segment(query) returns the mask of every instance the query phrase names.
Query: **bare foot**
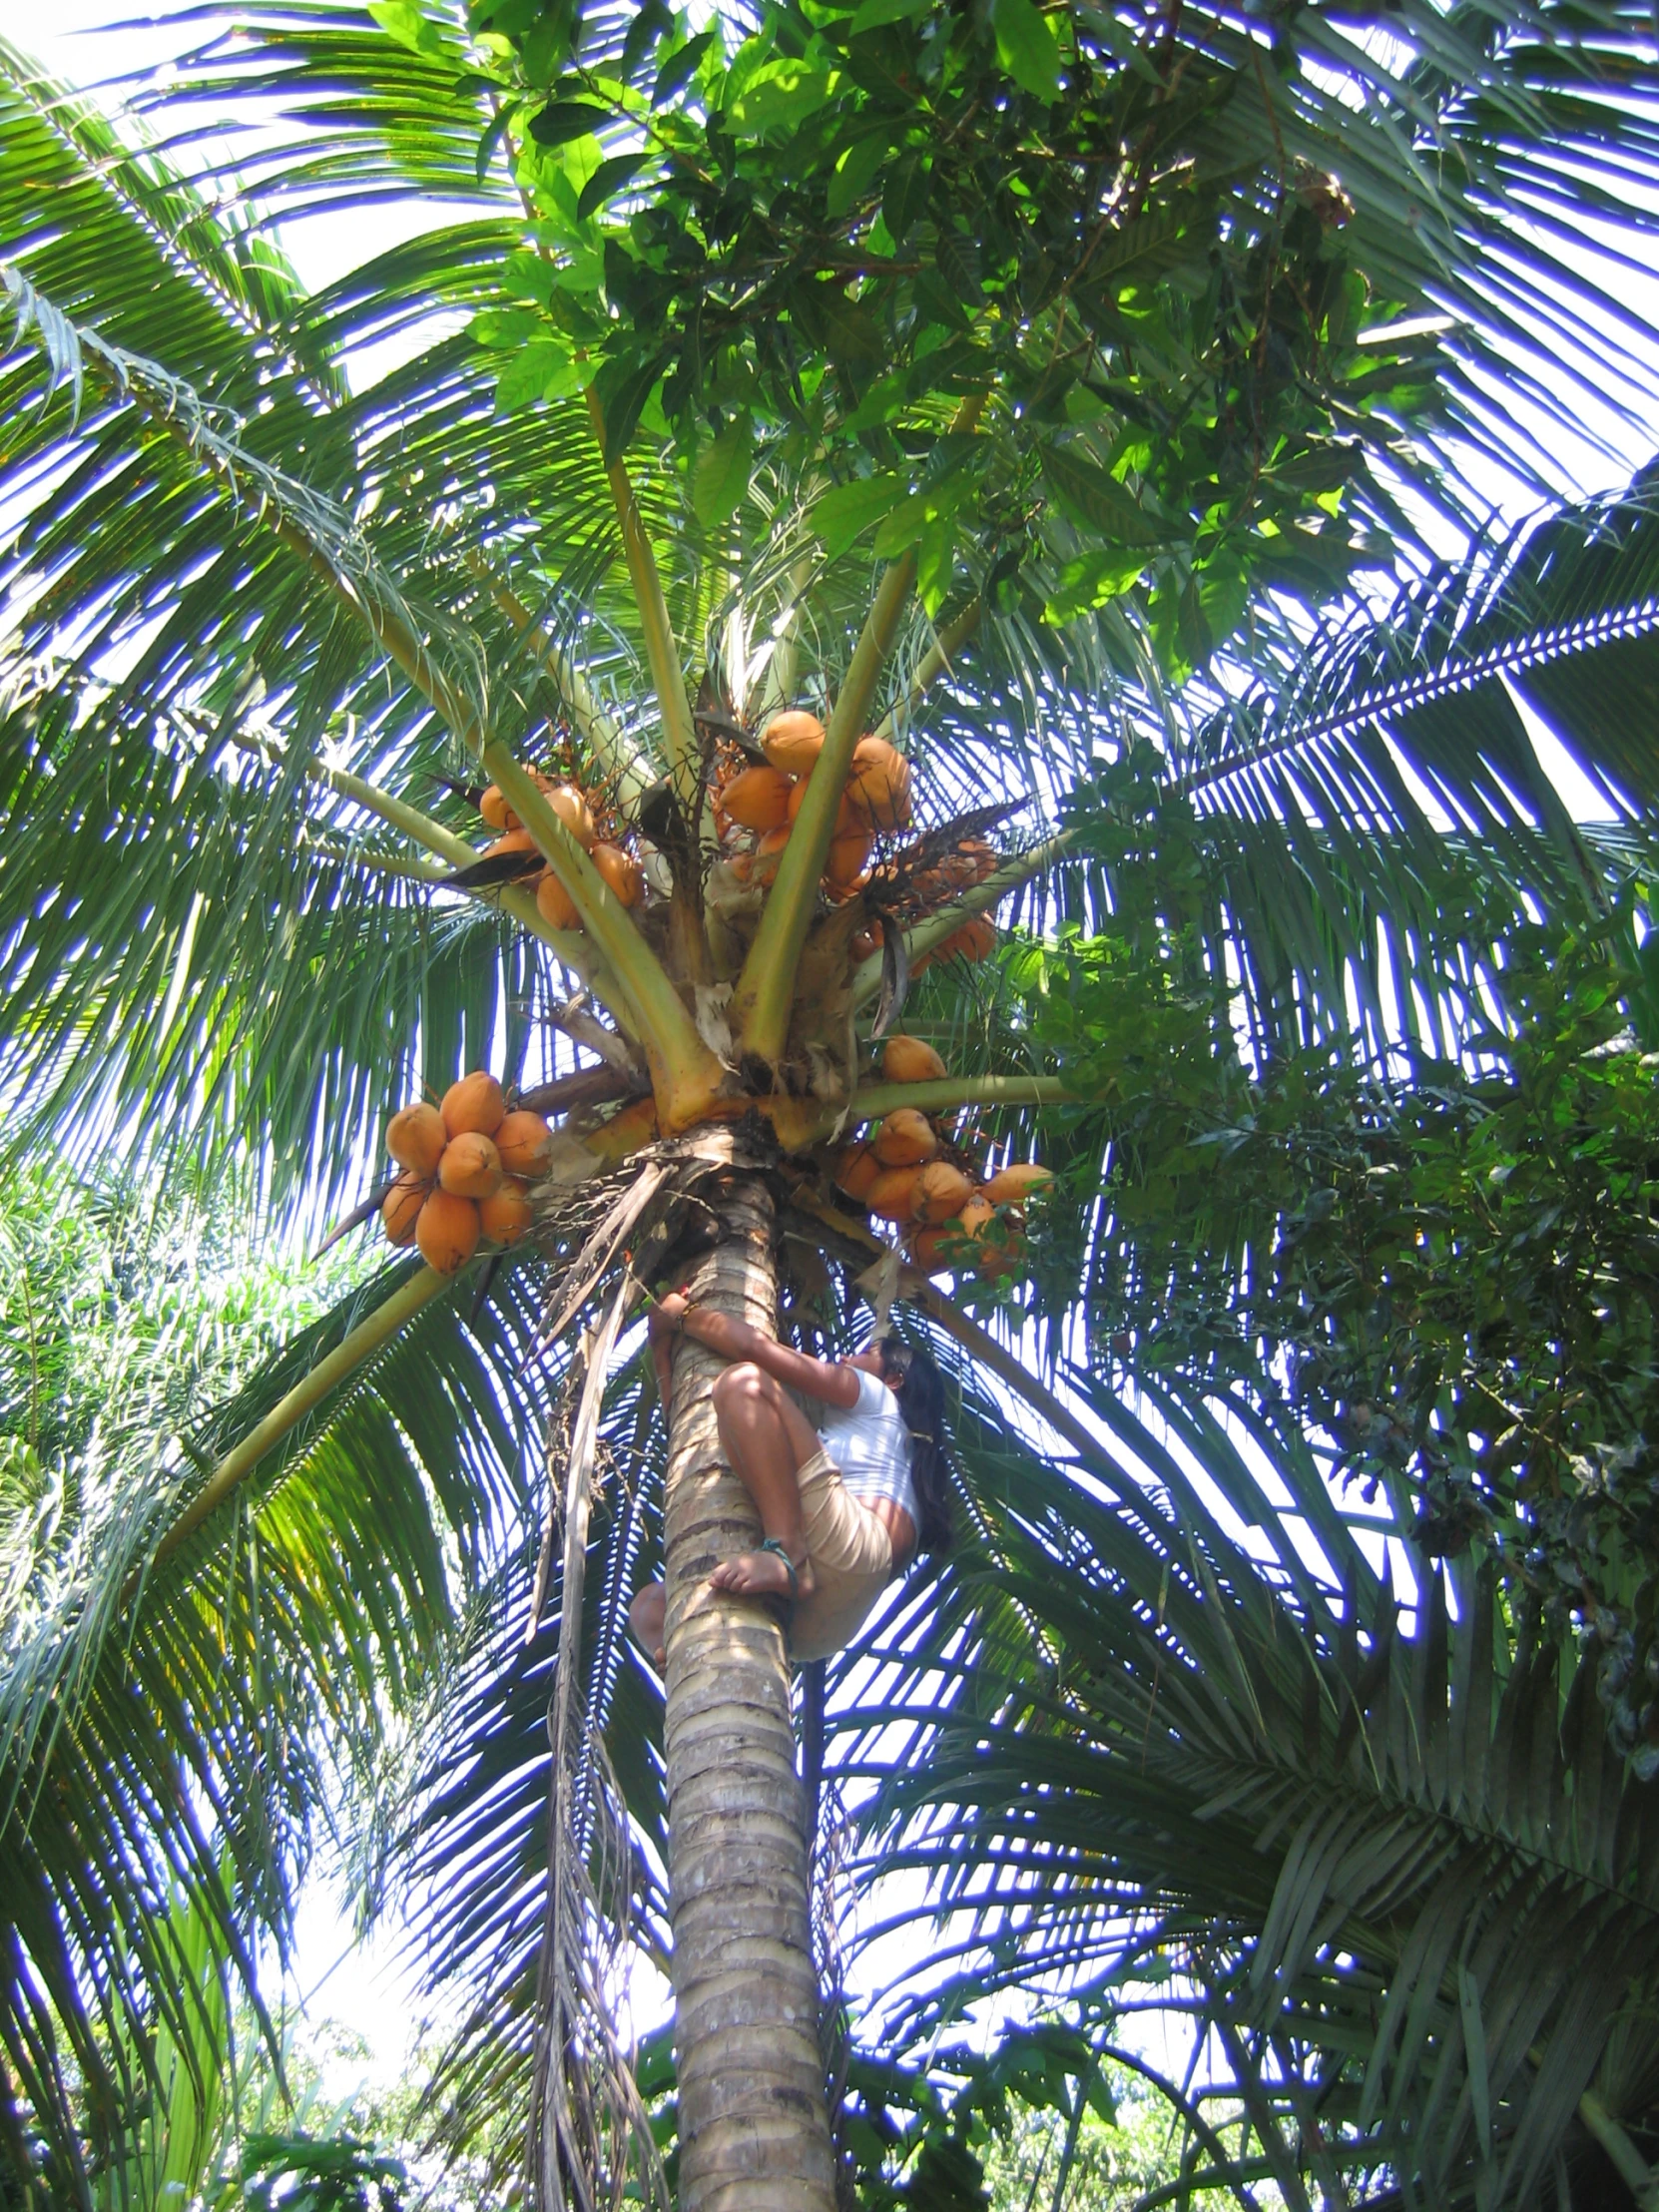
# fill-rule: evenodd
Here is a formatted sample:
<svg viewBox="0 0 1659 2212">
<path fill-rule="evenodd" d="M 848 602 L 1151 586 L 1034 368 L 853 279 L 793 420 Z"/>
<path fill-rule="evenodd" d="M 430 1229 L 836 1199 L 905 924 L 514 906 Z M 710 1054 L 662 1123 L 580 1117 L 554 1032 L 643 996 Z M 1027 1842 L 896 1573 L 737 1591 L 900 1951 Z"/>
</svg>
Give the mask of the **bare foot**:
<svg viewBox="0 0 1659 2212">
<path fill-rule="evenodd" d="M 810 1558 L 804 1557 L 796 1566 L 796 1586 L 792 1587 L 785 1561 L 774 1552 L 760 1551 L 735 1555 L 716 1568 L 709 1578 L 712 1587 L 737 1594 L 805 1600 L 816 1589 L 816 1579 Z"/>
</svg>

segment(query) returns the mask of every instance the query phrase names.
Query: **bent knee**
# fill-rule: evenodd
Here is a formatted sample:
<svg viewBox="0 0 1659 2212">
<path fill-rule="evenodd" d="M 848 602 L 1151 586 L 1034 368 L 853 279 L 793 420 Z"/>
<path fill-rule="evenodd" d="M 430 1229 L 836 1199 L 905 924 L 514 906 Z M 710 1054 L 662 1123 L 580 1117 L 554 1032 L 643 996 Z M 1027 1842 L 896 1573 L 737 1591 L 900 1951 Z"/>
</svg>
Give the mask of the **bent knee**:
<svg viewBox="0 0 1659 2212">
<path fill-rule="evenodd" d="M 724 1369 L 713 1384 L 713 1399 L 717 1412 L 750 1401 L 772 1397 L 778 1388 L 775 1381 L 753 1362 L 739 1362 Z"/>
<path fill-rule="evenodd" d="M 634 1633 L 641 1641 L 654 1645 L 661 1640 L 666 1613 L 666 1591 L 663 1582 L 653 1581 L 640 1586 L 629 1605 L 629 1620 Z"/>
</svg>

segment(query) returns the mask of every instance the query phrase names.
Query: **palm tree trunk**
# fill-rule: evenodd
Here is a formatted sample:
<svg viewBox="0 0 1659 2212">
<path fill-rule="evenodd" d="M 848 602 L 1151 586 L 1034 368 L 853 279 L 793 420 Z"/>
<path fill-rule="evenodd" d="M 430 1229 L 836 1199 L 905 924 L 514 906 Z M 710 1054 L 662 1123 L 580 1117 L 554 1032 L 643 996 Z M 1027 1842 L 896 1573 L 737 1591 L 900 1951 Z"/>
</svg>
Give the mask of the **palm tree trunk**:
<svg viewBox="0 0 1659 2212">
<path fill-rule="evenodd" d="M 677 1346 L 666 1495 L 667 1675 L 666 1724 L 682 2212 L 833 2212 L 834 2195 L 819 2028 L 819 1997 L 810 1936 L 808 1860 L 784 1637 L 761 1604 L 714 1593 L 706 1578 L 719 1559 L 757 1543 L 760 1524 L 745 1491 L 721 1460 L 710 1390 L 723 1363 L 697 1342 Z M 695 1301 L 775 1335 L 777 1302 L 773 1200 L 760 1174 L 738 1168 L 699 1187 L 720 1216 L 721 1239 L 690 1285 Z"/>
</svg>

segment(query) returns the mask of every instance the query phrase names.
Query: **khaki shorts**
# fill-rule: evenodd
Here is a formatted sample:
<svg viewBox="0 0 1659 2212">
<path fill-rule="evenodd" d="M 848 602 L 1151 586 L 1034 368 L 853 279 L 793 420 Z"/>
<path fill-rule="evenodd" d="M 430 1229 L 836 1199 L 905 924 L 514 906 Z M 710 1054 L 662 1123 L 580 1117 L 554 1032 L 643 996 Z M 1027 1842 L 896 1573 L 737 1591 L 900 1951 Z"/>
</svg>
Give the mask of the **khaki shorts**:
<svg viewBox="0 0 1659 2212">
<path fill-rule="evenodd" d="M 846 1491 L 840 1473 L 821 1446 L 798 1471 L 808 1550 L 816 1578 L 816 1589 L 799 1606 L 789 1638 L 793 1657 L 803 1661 L 828 1656 L 847 1644 L 868 1614 L 893 1572 L 891 1540 L 885 1526 Z"/>
</svg>

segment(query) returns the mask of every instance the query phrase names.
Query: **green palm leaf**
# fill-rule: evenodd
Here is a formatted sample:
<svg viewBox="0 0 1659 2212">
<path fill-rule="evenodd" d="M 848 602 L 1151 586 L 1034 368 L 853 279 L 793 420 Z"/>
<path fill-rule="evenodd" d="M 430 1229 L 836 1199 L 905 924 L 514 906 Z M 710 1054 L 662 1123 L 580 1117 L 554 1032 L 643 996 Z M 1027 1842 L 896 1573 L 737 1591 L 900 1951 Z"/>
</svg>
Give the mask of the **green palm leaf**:
<svg viewBox="0 0 1659 2212">
<path fill-rule="evenodd" d="M 892 1820 L 877 1859 L 927 1871 L 940 1906 L 972 1907 L 984 1963 L 979 1990 L 1046 1972 L 1085 1980 L 1174 1947 L 1263 2102 L 1256 2126 L 1291 2201 L 1310 2201 L 1309 2124 L 1351 2181 L 1389 2173 L 1433 2203 L 1528 2203 L 1558 2157 L 1580 2171 L 1593 2153 L 1583 2111 L 1643 2114 L 1633 2023 L 1612 2034 L 1623 1991 L 1659 1946 L 1659 1912 L 1640 1846 L 1649 1795 L 1610 1756 L 1596 1703 L 1594 1651 L 1574 1667 L 1524 1619 L 1510 1624 L 1486 1574 L 1464 1580 L 1452 1616 L 1441 1578 L 1423 1572 L 1410 1617 L 1324 1495 L 1317 1473 L 1279 1448 L 1273 1483 L 1308 1513 L 1321 1564 L 1311 1569 L 1258 1471 L 1200 1398 L 1166 1387 L 1144 1394 L 1142 1420 L 1073 1372 L 1075 1394 L 1118 1441 L 1093 1467 L 1055 1468 L 1003 1437 L 979 1485 L 1001 1554 L 995 1602 L 1015 1602 L 1064 1657 L 1050 1672 L 1038 1646 L 989 1637 L 953 1655 L 946 1639 L 969 1621 L 958 1602 L 929 1641 L 926 1662 L 946 1684 L 945 1711 L 916 1705 L 928 1755 L 884 1786 Z M 895 1718 L 898 1699 L 847 1718 L 848 1729 Z M 1018 1956 L 997 1967 L 999 1932 L 1018 1929 Z M 1329 2054 L 1323 2075 L 1302 2071 L 1313 2047 Z M 964 1458 L 979 1458 L 969 1423 L 957 1429 Z"/>
<path fill-rule="evenodd" d="M 170 1454 L 162 1438 L 110 1465 L 93 1453 L 79 1478 L 85 1506 L 63 1526 L 7 1620 L 0 1680 L 0 1849 L 11 1960 L 0 2002 L 20 2085 L 61 2156 L 73 2159 L 78 2126 L 90 2119 L 94 2143 L 112 2144 L 128 2125 L 147 2020 L 194 2048 L 201 1981 L 149 1904 L 179 1888 L 254 1993 L 251 1948 L 259 1930 L 286 1946 L 295 1892 L 337 1793 L 420 1707 L 500 1565 L 503 1535 L 524 1513 L 524 1464 L 547 1410 L 517 1380 L 536 1322 L 536 1287 L 524 1269 L 498 1276 L 491 1302 L 469 1324 L 454 1305 L 435 1305 L 264 1459 L 252 1481 L 181 1546 L 157 1547 L 224 1445 L 242 1435 L 402 1271 L 339 1302 Z M 88 2112 L 72 2113 L 63 2073 L 67 2059 L 86 2085 Z"/>
</svg>

